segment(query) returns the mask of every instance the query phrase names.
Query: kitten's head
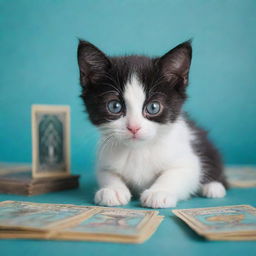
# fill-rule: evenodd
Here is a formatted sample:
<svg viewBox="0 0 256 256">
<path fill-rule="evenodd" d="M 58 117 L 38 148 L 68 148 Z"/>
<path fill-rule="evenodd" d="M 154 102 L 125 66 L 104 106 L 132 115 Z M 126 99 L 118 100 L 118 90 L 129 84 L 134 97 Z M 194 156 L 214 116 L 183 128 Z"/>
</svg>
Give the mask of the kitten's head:
<svg viewBox="0 0 256 256">
<path fill-rule="evenodd" d="M 78 48 L 78 61 L 80 72 L 80 81 L 82 88 L 82 92 L 81 96 L 85 104 L 89 117 L 93 124 L 101 128 L 104 135 L 114 138 L 125 143 L 132 144 L 154 140 L 159 134 L 163 133 L 167 126 L 175 121 L 179 115 L 183 104 L 186 98 L 186 87 L 188 83 L 188 77 L 192 54 L 192 50 L 190 41 L 182 43 L 159 58 L 152 58 L 141 56 L 109 57 L 89 42 L 80 40 Z"/>
</svg>

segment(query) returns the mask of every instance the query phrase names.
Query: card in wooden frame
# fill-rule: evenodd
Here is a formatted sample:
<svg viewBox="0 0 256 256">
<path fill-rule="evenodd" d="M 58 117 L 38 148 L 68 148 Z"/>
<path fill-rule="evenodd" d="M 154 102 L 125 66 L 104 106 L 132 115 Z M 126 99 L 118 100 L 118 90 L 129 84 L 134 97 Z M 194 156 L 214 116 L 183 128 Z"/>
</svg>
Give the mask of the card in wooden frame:
<svg viewBox="0 0 256 256">
<path fill-rule="evenodd" d="M 68 175 L 70 174 L 70 110 L 69 106 L 43 105 L 32 105 L 32 174 L 33 178 L 48 177 Z"/>
</svg>

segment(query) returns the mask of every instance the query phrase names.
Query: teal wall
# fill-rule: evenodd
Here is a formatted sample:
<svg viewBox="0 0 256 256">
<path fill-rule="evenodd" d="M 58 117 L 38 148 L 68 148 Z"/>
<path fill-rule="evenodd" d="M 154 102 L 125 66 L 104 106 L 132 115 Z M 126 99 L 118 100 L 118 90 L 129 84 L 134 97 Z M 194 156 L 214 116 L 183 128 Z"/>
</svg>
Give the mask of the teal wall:
<svg viewBox="0 0 256 256">
<path fill-rule="evenodd" d="M 206 0 L 108 0 L 102 1 L 98 0 L 31 0 L 17 1 L 0 0 L 0 161 L 31 161 L 31 135 L 30 108 L 31 104 L 69 104 L 72 110 L 72 169 L 91 170 L 94 159 L 95 145 L 98 137 L 96 129 L 89 124 L 83 111 L 82 103 L 78 96 L 80 92 L 76 56 L 77 38 L 81 37 L 94 43 L 108 54 L 140 53 L 154 55 L 160 55 L 181 42 L 192 37 L 194 50 L 189 91 L 190 98 L 186 107 L 199 123 L 211 131 L 211 136 L 223 153 L 226 163 L 239 164 L 256 164 L 256 48 L 256 1 L 252 0 Z"/>
</svg>

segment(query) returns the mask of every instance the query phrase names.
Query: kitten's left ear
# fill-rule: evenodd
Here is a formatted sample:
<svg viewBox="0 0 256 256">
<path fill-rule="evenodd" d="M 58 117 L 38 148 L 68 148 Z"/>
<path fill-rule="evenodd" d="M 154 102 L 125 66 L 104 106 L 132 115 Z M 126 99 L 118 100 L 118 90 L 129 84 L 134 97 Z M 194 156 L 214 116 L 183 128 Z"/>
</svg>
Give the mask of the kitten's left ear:
<svg viewBox="0 0 256 256">
<path fill-rule="evenodd" d="M 161 71 L 163 76 L 169 81 L 174 78 L 181 78 L 182 80 L 183 85 L 187 85 L 188 81 L 188 77 L 192 56 L 192 51 L 191 42 L 190 40 L 180 44 L 168 52 L 158 60 L 158 65 L 160 65 L 160 69 Z"/>
</svg>

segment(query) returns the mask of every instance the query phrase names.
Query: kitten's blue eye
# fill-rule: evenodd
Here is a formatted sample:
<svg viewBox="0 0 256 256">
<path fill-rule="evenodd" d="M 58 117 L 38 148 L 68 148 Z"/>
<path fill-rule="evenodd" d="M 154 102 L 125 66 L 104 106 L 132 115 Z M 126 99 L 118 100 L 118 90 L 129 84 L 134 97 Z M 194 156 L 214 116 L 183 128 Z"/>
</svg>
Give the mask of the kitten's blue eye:
<svg viewBox="0 0 256 256">
<path fill-rule="evenodd" d="M 122 109 L 122 103 L 121 105 L 120 101 L 116 100 L 113 100 L 109 101 L 107 105 L 108 109 L 110 112 L 115 114 L 119 113 Z"/>
<path fill-rule="evenodd" d="M 151 101 L 148 105 L 147 103 L 146 109 L 147 113 L 151 115 L 155 115 L 159 113 L 161 107 L 159 102 L 155 101 L 152 102 Z"/>
</svg>

